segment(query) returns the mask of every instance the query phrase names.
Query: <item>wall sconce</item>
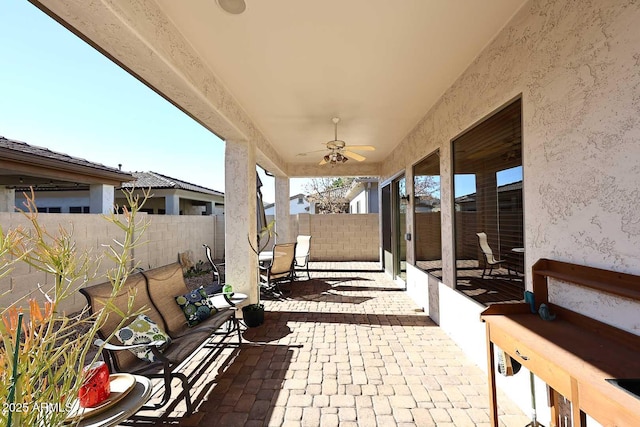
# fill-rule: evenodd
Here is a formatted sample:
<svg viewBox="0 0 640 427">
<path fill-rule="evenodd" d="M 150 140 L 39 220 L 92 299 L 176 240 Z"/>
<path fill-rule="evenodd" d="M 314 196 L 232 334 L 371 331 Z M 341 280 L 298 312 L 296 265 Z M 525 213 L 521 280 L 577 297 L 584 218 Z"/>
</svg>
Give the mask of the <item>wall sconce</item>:
<svg viewBox="0 0 640 427">
<path fill-rule="evenodd" d="M 408 194 L 401 196 L 401 202 L 406 205 L 410 204 L 410 195 Z"/>
</svg>

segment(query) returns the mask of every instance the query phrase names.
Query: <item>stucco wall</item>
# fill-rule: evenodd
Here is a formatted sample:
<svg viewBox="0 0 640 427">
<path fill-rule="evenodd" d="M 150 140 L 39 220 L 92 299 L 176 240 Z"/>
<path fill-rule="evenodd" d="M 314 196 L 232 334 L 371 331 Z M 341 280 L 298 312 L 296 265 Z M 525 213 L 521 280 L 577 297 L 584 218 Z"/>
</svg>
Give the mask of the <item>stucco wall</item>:
<svg viewBox="0 0 640 427">
<path fill-rule="evenodd" d="M 206 261 L 202 244 L 206 243 L 212 247 L 216 258 L 224 258 L 224 216 L 168 216 L 140 214 L 140 218 L 146 218 L 150 223 L 143 237 L 144 244 L 134 249 L 134 258 L 144 270 L 178 261 L 178 253 L 190 250 L 194 253 L 194 261 L 201 260 Z M 87 214 L 82 215 L 72 214 L 39 214 L 39 221 L 50 233 L 55 234 L 59 226 L 73 231 L 73 236 L 79 250 L 89 250 L 96 254 L 104 252 L 103 245 L 112 243 L 114 239 L 121 240 L 123 236 L 119 229 L 108 222 L 101 215 Z M 11 273 L 0 280 L 0 307 L 4 307 L 37 289 L 38 284 L 42 284 L 45 289 L 52 284 L 52 277 L 37 271 L 23 263 L 19 263 Z M 21 213 L 0 213 L 0 223 L 4 232 L 19 226 L 28 227 L 28 223 Z M 69 298 L 61 308 L 68 311 L 77 311 L 85 305 L 85 298 L 78 294 Z M 99 278 L 89 283 L 99 283 L 105 281 L 102 274 L 112 265 L 108 260 L 104 260 L 98 273 Z"/>
<path fill-rule="evenodd" d="M 451 163 L 451 139 L 519 95 L 523 99 L 523 144 L 526 268 L 530 269 L 535 260 L 545 257 L 635 274 L 640 274 L 640 211 L 636 207 L 640 199 L 637 184 L 640 180 L 640 98 L 637 91 L 640 86 L 640 2 L 535 0 L 527 4 L 441 98 L 402 142 L 384 164 L 384 175 L 388 177 L 412 165 L 435 150 L 440 149 L 442 182 L 442 229 L 444 281 L 449 287 L 454 281 L 452 212 L 450 208 L 452 202 Z"/>
<path fill-rule="evenodd" d="M 388 178 L 403 170 L 410 172 L 413 164 L 439 148 L 440 154 L 442 208 L 443 284 L 435 293 L 430 279 L 417 269 L 409 268 L 407 273 L 412 294 L 456 341 L 472 356 L 483 351 L 484 343 L 457 332 L 471 328 L 482 335 L 477 316 L 460 320 L 456 315 L 467 299 L 459 293 L 446 291 L 455 284 L 452 209 L 451 139 L 520 95 L 523 103 L 523 149 L 526 269 L 530 271 L 533 263 L 543 257 L 640 275 L 640 219 L 638 183 L 640 179 L 640 42 L 640 1 L 591 1 L 531 0 L 485 49 L 398 146 L 383 165 L 383 175 Z M 639 307 L 620 300 L 614 301 L 585 293 L 561 283 L 551 294 L 552 299 L 573 309 L 640 334 L 639 326 L 634 324 Z M 526 405 L 528 390 L 525 384 L 510 394 Z M 531 278 L 527 277 L 527 287 L 531 289 Z"/>
</svg>

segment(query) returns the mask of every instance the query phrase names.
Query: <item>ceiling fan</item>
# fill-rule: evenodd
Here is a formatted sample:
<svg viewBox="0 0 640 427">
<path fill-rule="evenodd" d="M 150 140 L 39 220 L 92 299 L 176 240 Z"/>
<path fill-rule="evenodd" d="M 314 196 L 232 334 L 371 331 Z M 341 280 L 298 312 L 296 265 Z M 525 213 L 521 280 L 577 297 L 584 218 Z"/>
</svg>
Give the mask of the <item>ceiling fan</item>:
<svg viewBox="0 0 640 427">
<path fill-rule="evenodd" d="M 357 161 L 363 161 L 367 158 L 352 151 L 374 151 L 375 147 L 367 145 L 348 145 L 343 141 L 337 139 L 337 126 L 340 120 L 339 118 L 335 117 L 331 120 L 334 124 L 334 140 L 324 143 L 326 148 L 322 150 L 317 150 L 304 153 L 299 153 L 298 156 L 304 156 L 310 153 L 321 152 L 329 149 L 329 153 L 326 154 L 319 163 L 319 165 L 344 163 L 350 159 L 353 159 Z"/>
</svg>

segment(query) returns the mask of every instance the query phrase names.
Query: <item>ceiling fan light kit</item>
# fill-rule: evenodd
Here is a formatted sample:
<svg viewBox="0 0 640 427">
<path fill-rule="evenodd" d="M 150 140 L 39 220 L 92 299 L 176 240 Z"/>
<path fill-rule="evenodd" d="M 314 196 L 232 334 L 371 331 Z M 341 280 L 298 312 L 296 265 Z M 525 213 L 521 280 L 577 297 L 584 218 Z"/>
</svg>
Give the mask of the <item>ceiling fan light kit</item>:
<svg viewBox="0 0 640 427">
<path fill-rule="evenodd" d="M 324 156 L 323 160 L 320 164 L 327 164 L 325 163 L 333 164 L 344 163 L 348 161 L 349 159 L 345 156 L 339 153 L 332 153 Z"/>
</svg>

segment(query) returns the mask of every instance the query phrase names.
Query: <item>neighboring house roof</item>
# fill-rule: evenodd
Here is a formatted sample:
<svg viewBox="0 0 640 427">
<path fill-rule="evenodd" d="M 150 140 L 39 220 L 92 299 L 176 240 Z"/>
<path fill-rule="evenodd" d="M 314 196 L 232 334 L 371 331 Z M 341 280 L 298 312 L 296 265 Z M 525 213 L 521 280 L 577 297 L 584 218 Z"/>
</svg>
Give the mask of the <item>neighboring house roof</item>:
<svg viewBox="0 0 640 427">
<path fill-rule="evenodd" d="M 120 185 L 120 183 L 133 179 L 132 175 L 117 168 L 107 166 L 80 158 L 57 152 L 41 147 L 32 145 L 19 141 L 0 136 L 0 156 L 3 160 L 2 173 L 3 177 L 2 184 L 7 185 L 17 185 L 21 187 L 46 183 L 52 179 L 57 182 L 78 182 L 86 184 L 101 182 Z M 10 182 L 13 176 L 17 182 Z"/>
<path fill-rule="evenodd" d="M 363 191 L 366 189 L 365 184 L 369 183 L 373 184 L 373 183 L 377 184 L 379 180 L 376 178 L 363 177 L 365 178 L 356 178 L 346 192 L 344 196 L 347 200 L 351 201 Z M 375 186 L 375 191 L 377 191 L 377 186 Z"/>
<path fill-rule="evenodd" d="M 178 189 L 207 194 L 220 196 L 224 197 L 224 193 L 174 178 L 154 172 L 150 171 L 148 172 L 134 172 L 131 174 L 135 177 L 135 181 L 126 183 L 122 185 L 122 188 L 129 188 L 133 187 L 140 188 L 165 189 Z"/>
<path fill-rule="evenodd" d="M 301 193 L 295 195 L 290 197 L 290 201 L 294 200 L 295 199 L 299 199 L 301 196 L 306 202 L 307 196 Z M 271 207 L 275 206 L 275 202 L 273 203 L 269 203 L 264 205 L 264 208 L 267 209 L 271 208 Z"/>
<path fill-rule="evenodd" d="M 506 184 L 498 187 L 497 190 L 499 193 L 516 190 L 522 190 L 523 185 L 523 181 L 517 181 L 512 183 Z M 474 202 L 476 198 L 477 193 L 473 193 L 461 196 L 460 196 L 455 199 L 455 203 L 463 203 Z"/>
</svg>

